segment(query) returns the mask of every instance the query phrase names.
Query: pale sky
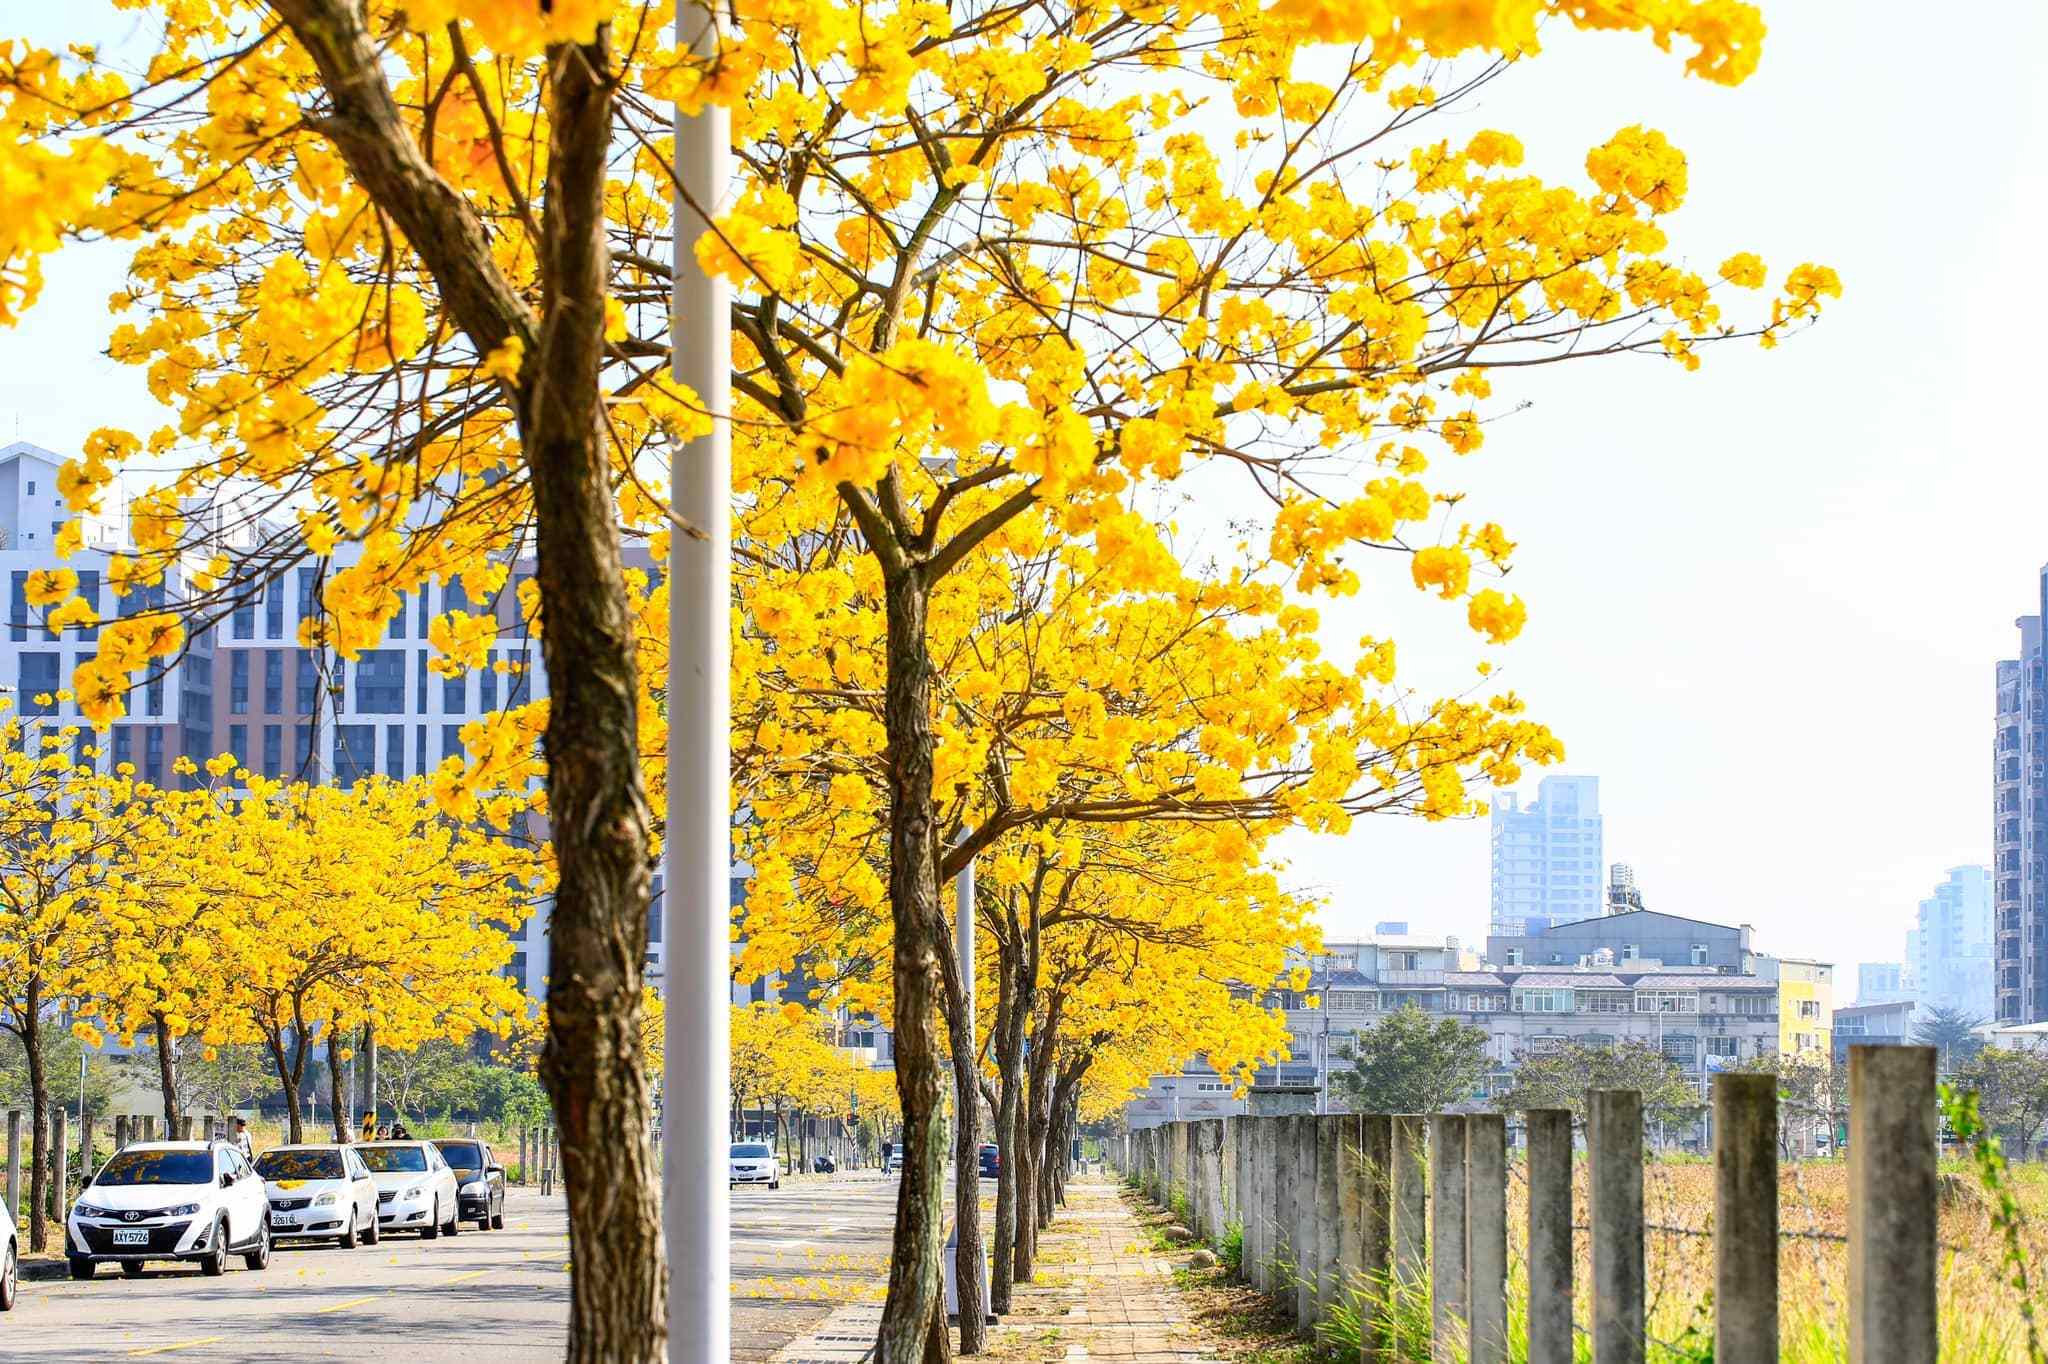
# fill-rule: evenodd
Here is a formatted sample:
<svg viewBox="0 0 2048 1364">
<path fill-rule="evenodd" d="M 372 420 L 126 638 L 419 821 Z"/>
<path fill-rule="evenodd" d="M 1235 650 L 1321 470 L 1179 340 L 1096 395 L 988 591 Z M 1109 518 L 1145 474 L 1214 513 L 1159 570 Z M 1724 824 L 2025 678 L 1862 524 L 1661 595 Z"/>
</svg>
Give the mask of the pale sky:
<svg viewBox="0 0 2048 1364">
<path fill-rule="evenodd" d="M 2036 608 L 2035 574 L 2048 557 L 2048 470 L 2024 452 L 2039 345 L 2026 339 L 2048 296 L 2032 272 L 2048 201 L 2042 178 L 2048 13 L 2015 2 L 1990 7 L 1972 24 L 1934 22 L 1902 0 L 1765 0 L 1770 35 L 1758 75 L 1734 91 L 1690 80 L 1640 38 L 1548 31 L 1551 50 L 1439 125 L 1442 136 L 1501 126 L 1523 138 L 1533 170 L 1583 185 L 1583 152 L 1629 122 L 1662 128 L 1690 157 L 1690 200 L 1668 223 L 1675 251 L 1704 273 L 1737 249 L 1761 253 L 1776 280 L 1803 259 L 1834 265 L 1846 291 L 1819 326 L 1767 355 L 1746 344 L 1711 352 L 1696 375 L 1647 358 L 1555 369 L 1497 387 L 1536 406 L 1491 427 L 1485 449 L 1456 468 L 1473 519 L 1499 519 L 1521 546 L 1508 587 L 1530 604 L 1529 628 L 1506 650 L 1482 650 L 1461 620 L 1385 573 L 1324 618 L 1334 650 L 1368 632 L 1397 638 L 1407 679 L 1422 690 L 1466 687 L 1477 658 L 1489 656 L 1568 746 L 1564 771 L 1601 777 L 1607 860 L 1632 862 L 1652 908 L 1757 927 L 1763 950 L 1833 959 L 1846 1002 L 1858 960 L 1898 959 L 1913 911 L 1951 865 L 1989 861 L 1993 665 L 2014 648 L 2013 617 Z M 0 431 L 70 454 L 96 425 L 157 425 L 140 373 L 102 357 L 121 253 L 71 247 L 56 260 L 44 301 L 19 330 L 0 333 Z M 1291 841 L 1294 878 L 1328 893 L 1333 935 L 1405 918 L 1416 932 L 1483 937 L 1488 907 L 1486 821 L 1434 826 L 1392 819 L 1362 821 L 1347 838 Z M 131 22 L 91 7 L 14 5 L 0 30 L 113 45 Z"/>
</svg>

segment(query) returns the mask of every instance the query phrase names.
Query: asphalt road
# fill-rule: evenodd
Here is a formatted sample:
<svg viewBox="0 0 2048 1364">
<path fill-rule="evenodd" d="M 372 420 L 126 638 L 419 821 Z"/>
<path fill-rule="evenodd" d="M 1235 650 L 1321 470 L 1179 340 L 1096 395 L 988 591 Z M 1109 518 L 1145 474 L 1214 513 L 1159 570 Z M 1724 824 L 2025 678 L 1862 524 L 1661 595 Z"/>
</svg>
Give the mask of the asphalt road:
<svg viewBox="0 0 2048 1364">
<path fill-rule="evenodd" d="M 92 1281 L 23 1282 L 17 1309 L 0 1317 L 0 1358 L 67 1364 L 139 1358 L 234 1364 L 326 1360 L 515 1364 L 561 1360 L 566 1331 L 569 1252 L 563 1201 L 516 1189 L 508 1196 L 506 1229 L 424 1242 L 408 1234 L 353 1251 L 289 1244 L 279 1248 L 268 1271 L 250 1272 L 236 1259 L 221 1279 L 206 1279 L 193 1267 L 161 1263 L 132 1281 L 106 1265 Z M 781 1190 L 739 1189 L 733 1193 L 734 1359 L 757 1361 L 811 1329 L 851 1294 L 880 1290 L 897 1183 L 869 1172 L 784 1184 Z"/>
</svg>

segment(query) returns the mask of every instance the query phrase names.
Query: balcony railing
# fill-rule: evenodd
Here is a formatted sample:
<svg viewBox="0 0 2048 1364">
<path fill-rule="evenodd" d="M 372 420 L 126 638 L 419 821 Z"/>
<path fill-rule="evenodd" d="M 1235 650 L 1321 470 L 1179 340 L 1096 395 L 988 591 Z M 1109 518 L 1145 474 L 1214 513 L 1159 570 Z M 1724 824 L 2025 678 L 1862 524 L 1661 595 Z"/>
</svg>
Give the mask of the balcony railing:
<svg viewBox="0 0 2048 1364">
<path fill-rule="evenodd" d="M 1382 986 L 1391 985 L 1442 985 L 1445 972 L 1441 968 L 1431 970 L 1383 970 L 1378 973 L 1378 981 Z"/>
</svg>

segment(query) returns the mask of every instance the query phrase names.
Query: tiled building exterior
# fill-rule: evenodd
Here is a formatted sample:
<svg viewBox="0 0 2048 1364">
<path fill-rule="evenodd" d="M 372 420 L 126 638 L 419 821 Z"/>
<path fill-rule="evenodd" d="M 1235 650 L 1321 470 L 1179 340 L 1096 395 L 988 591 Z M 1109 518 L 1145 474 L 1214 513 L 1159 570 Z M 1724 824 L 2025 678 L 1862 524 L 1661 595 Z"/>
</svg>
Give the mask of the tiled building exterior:
<svg viewBox="0 0 2048 1364">
<path fill-rule="evenodd" d="M 1517 933 L 1546 924 L 1582 920 L 1603 912 L 1603 830 L 1597 777 L 1549 776 L 1539 782 L 1536 799 L 1525 807 L 1514 792 L 1496 794 L 1491 808 L 1491 932 Z"/>
</svg>

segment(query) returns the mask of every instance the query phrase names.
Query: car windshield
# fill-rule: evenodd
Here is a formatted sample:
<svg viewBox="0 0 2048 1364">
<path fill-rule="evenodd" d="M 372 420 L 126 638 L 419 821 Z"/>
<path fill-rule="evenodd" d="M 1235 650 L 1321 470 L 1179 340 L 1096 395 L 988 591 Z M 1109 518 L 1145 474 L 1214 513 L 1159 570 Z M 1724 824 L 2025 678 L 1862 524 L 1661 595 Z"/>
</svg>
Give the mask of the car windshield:
<svg viewBox="0 0 2048 1364">
<path fill-rule="evenodd" d="M 765 1158 L 771 1155 L 770 1149 L 766 1144 L 758 1143 L 734 1143 L 730 1150 L 730 1155 L 735 1158 Z"/>
<path fill-rule="evenodd" d="M 204 1185 L 213 1182 L 214 1161 L 210 1151 L 182 1149 L 130 1149 L 115 1154 L 101 1170 L 93 1182 L 95 1187 L 121 1187 L 155 1185 Z"/>
<path fill-rule="evenodd" d="M 342 1157 L 338 1151 L 273 1149 L 264 1153 L 254 1162 L 257 1173 L 267 1181 L 298 1180 L 337 1180 L 345 1177 Z"/>
<path fill-rule="evenodd" d="M 365 1146 L 358 1149 L 360 1155 L 372 1172 L 424 1172 L 428 1169 L 424 1152 L 420 1148 L 412 1146 Z"/>
<path fill-rule="evenodd" d="M 458 1170 L 476 1170 L 482 1167 L 481 1147 L 472 1143 L 456 1142 L 454 1143 L 437 1143 L 444 1158 L 450 1166 Z"/>
</svg>

